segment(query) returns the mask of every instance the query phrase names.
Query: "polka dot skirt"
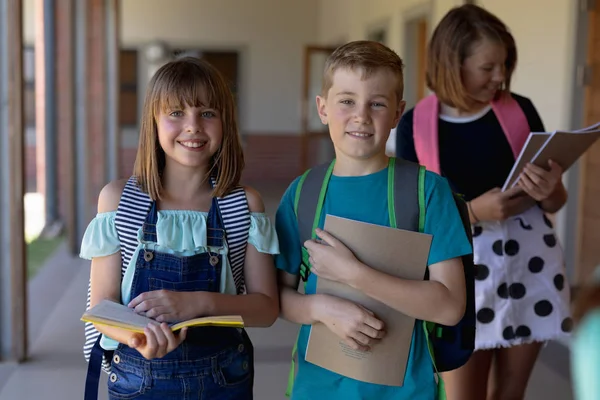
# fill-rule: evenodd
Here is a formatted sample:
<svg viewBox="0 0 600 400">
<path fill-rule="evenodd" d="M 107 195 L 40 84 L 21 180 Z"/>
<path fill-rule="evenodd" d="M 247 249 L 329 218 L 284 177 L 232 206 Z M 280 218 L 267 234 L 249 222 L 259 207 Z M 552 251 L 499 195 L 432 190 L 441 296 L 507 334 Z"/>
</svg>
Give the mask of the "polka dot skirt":
<svg viewBox="0 0 600 400">
<path fill-rule="evenodd" d="M 473 226 L 474 253 L 476 268 L 475 286 L 476 292 L 476 310 L 477 314 L 476 349 L 486 349 L 511 346 L 538 341 L 555 340 L 568 337 L 572 327 L 569 305 L 569 286 L 566 281 L 562 248 L 557 241 L 551 222 L 539 207 L 534 207 L 520 215 L 503 222 L 480 223 Z"/>
</svg>

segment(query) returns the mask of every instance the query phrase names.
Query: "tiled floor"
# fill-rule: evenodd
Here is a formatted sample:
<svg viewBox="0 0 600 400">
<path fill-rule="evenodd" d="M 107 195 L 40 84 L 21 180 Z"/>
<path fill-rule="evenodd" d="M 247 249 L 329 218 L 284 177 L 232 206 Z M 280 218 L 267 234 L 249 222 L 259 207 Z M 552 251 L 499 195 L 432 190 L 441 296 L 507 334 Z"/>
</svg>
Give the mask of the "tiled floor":
<svg viewBox="0 0 600 400">
<path fill-rule="evenodd" d="M 83 342 L 83 325 L 79 320 L 84 307 L 90 263 L 67 256 L 65 248 L 61 247 L 44 268 L 30 283 L 29 291 L 30 311 L 29 316 L 30 326 L 31 360 L 21 365 L 0 364 L 0 400 L 42 399 L 73 400 L 82 399 L 87 364 L 84 360 L 81 350 Z M 256 365 L 255 398 L 259 400 L 283 400 L 287 377 L 292 344 L 296 334 L 296 327 L 280 319 L 271 329 L 249 329 L 256 349 Z M 550 351 L 545 349 L 545 353 L 536 366 L 526 400 L 571 400 L 570 385 L 565 373 L 564 360 L 554 359 Z M 272 216 L 285 186 L 280 185 L 272 187 L 260 187 L 268 211 Z M 101 399 L 106 399 L 106 378 L 104 375 L 101 382 Z M 320 399 L 315 393 L 315 399 Z"/>
</svg>

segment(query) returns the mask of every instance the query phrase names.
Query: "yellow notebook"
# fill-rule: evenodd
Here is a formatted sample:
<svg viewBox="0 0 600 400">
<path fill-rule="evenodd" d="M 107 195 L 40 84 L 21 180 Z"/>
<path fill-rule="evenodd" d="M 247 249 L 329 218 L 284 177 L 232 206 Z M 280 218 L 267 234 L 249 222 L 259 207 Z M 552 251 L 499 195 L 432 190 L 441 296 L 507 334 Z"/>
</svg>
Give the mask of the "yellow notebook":
<svg viewBox="0 0 600 400">
<path fill-rule="evenodd" d="M 85 312 L 81 318 L 82 321 L 125 329 L 134 332 L 143 333 L 146 326 L 150 323 L 159 324 L 157 321 L 142 315 L 136 313 L 133 309 L 121 304 L 108 300 L 103 300 L 98 304 Z M 176 331 L 186 327 L 214 326 L 243 328 L 244 324 L 241 316 L 232 315 L 230 316 L 217 316 L 197 318 L 180 322 L 170 326 L 172 331 Z"/>
</svg>

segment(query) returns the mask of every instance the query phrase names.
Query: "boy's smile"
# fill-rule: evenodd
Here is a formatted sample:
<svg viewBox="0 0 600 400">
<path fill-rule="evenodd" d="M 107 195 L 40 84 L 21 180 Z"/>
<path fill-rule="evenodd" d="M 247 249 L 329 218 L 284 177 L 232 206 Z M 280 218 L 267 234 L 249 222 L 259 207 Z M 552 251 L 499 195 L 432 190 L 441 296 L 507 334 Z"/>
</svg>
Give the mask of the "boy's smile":
<svg viewBox="0 0 600 400">
<path fill-rule="evenodd" d="M 337 159 L 374 160 L 385 157 L 385 146 L 391 130 L 396 126 L 404 107 L 404 102 L 396 97 L 397 78 L 392 72 L 383 68 L 373 71 L 367 78 L 361 69 L 340 68 L 334 72 L 332 85 L 325 97 L 317 96 L 317 106 L 321 121 L 329 126 L 330 135 L 334 145 Z"/>
</svg>

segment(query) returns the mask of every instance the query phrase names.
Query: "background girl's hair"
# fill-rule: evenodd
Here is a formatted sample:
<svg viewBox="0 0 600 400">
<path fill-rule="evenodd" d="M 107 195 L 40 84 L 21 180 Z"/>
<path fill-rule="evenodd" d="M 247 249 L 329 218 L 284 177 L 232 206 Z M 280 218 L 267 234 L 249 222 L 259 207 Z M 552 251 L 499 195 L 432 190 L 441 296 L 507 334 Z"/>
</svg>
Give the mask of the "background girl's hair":
<svg viewBox="0 0 600 400">
<path fill-rule="evenodd" d="M 515 68 L 517 60 L 517 53 L 515 41 L 505 24 L 497 17 L 479 6 L 469 4 L 454 8 L 445 15 L 435 29 L 428 47 L 426 79 L 427 86 L 434 91 L 441 102 L 464 111 L 468 110 L 469 97 L 464 87 L 461 77 L 461 68 L 464 61 L 470 54 L 472 46 L 480 40 L 485 39 L 501 43 L 505 47 L 507 55 L 504 66 L 505 80 L 502 88 L 499 92 L 498 96 L 509 94 L 512 74 Z"/>
<path fill-rule="evenodd" d="M 211 160 L 209 176 L 214 177 L 217 182 L 213 196 L 222 197 L 239 185 L 244 165 L 244 157 L 237 122 L 235 101 L 228 83 L 219 71 L 207 62 L 197 58 L 185 57 L 165 64 L 155 74 L 149 83 L 145 98 L 141 121 L 139 145 L 134 166 L 134 173 L 142 189 L 154 200 L 161 199 L 162 183 L 161 179 L 165 164 L 165 154 L 159 143 L 156 120 L 159 114 L 170 109 L 182 109 L 187 106 L 196 107 L 203 105 L 217 110 L 221 119 L 223 136 L 221 146 Z M 201 104 L 204 97 L 208 104 Z"/>
</svg>

